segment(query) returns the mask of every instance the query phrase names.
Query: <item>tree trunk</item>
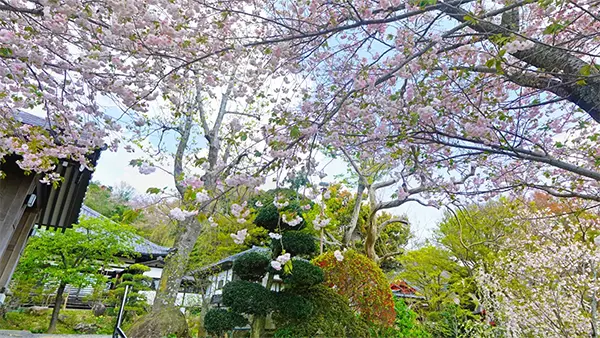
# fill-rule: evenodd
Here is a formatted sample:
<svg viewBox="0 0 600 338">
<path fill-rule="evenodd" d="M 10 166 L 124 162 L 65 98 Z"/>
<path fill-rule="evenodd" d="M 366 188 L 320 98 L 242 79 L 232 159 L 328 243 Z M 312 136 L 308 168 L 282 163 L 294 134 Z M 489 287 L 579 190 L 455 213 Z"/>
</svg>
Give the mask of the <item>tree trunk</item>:
<svg viewBox="0 0 600 338">
<path fill-rule="evenodd" d="M 377 263 L 379 259 L 376 253 L 375 249 L 375 245 L 377 240 L 379 236 L 378 230 L 374 220 L 370 220 L 367 226 L 366 232 L 365 249 L 367 257 Z"/>
<path fill-rule="evenodd" d="M 379 259 L 375 251 L 375 244 L 379 237 L 379 230 L 376 222 L 377 218 L 376 216 L 377 212 L 377 202 L 376 193 L 377 187 L 370 185 L 368 188 L 368 192 L 370 211 L 369 218 L 367 222 L 366 229 L 365 249 L 367 257 L 374 261 L 374 262 L 378 263 Z"/>
<path fill-rule="evenodd" d="M 175 305 L 181 282 L 185 273 L 188 260 L 191 252 L 201 231 L 201 226 L 195 217 L 191 217 L 183 221 L 178 221 L 179 232 L 178 237 L 175 241 L 174 251 L 165 259 L 165 265 L 162 274 L 160 283 L 156 295 L 153 306 L 153 311 L 159 311 L 167 307 Z"/>
<path fill-rule="evenodd" d="M 259 316 L 255 315 L 252 322 L 251 331 L 251 338 L 261 338 L 262 336 L 266 322 L 266 317 L 264 316 Z"/>
<path fill-rule="evenodd" d="M 345 234 L 344 232 L 343 244 L 346 248 L 349 246 L 352 240 L 352 237 L 357 226 L 360 213 L 361 207 L 362 196 L 365 189 L 365 185 L 363 185 L 359 179 L 355 201 L 352 217 L 350 223 L 347 228 Z"/>
<path fill-rule="evenodd" d="M 48 330 L 46 331 L 49 333 L 54 333 L 56 330 L 56 328 L 63 298 L 64 290 L 65 292 L 66 283 L 62 282 L 61 282 L 57 290 L 53 310 L 51 317 L 51 319 Z"/>
</svg>

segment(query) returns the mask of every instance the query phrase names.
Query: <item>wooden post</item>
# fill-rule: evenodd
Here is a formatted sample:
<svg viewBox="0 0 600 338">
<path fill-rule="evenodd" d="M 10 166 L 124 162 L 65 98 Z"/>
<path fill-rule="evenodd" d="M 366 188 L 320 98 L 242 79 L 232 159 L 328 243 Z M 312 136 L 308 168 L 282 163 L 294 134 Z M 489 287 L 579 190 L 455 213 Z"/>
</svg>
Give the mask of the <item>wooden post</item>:
<svg viewBox="0 0 600 338">
<path fill-rule="evenodd" d="M 0 179 L 0 261 L 3 256 L 25 210 L 26 206 L 25 202 L 28 195 L 34 191 L 37 180 L 37 175 L 25 175 L 23 171 L 18 167 L 13 158 L 8 157 L 0 168 L 6 175 L 5 179 Z"/>
<path fill-rule="evenodd" d="M 27 240 L 38 217 L 37 209 L 27 209 L 24 213 L 8 244 L 4 254 L 0 259 L 0 289 L 7 287 L 11 279 L 20 257 L 27 242 Z"/>
</svg>

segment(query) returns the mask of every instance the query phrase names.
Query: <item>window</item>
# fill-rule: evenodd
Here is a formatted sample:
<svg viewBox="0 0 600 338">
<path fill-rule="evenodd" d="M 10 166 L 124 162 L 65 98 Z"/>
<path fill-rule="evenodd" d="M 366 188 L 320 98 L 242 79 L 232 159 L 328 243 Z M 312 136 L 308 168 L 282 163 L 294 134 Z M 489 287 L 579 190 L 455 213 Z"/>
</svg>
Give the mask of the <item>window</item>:
<svg viewBox="0 0 600 338">
<path fill-rule="evenodd" d="M 218 289 L 221 289 L 223 287 L 224 283 L 224 282 L 223 280 L 219 280 L 218 285 Z"/>
</svg>

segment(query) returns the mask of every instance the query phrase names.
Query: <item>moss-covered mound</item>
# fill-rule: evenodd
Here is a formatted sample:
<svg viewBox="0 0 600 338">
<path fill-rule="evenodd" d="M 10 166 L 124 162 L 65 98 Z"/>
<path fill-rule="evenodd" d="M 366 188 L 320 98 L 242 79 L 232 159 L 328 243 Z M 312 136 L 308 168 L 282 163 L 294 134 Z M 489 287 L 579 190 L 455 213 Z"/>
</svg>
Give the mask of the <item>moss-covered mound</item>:
<svg viewBox="0 0 600 338">
<path fill-rule="evenodd" d="M 136 321 L 126 333 L 129 338 L 159 338 L 166 337 L 189 338 L 188 326 L 184 315 L 177 307 L 168 307 L 158 311 L 152 312 Z"/>
</svg>

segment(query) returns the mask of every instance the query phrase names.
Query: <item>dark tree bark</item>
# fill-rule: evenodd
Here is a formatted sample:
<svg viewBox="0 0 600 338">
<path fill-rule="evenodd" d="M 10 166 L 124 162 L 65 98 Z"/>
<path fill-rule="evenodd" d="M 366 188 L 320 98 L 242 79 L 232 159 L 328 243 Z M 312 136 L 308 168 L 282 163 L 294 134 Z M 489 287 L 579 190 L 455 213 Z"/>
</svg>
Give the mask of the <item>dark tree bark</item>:
<svg viewBox="0 0 600 338">
<path fill-rule="evenodd" d="M 55 333 L 58 320 L 58 318 L 59 314 L 63 300 L 63 295 L 66 287 L 66 283 L 62 282 L 61 282 L 57 290 L 53 310 L 51 317 L 51 319 L 48 330 L 46 331 L 49 333 Z"/>
</svg>

